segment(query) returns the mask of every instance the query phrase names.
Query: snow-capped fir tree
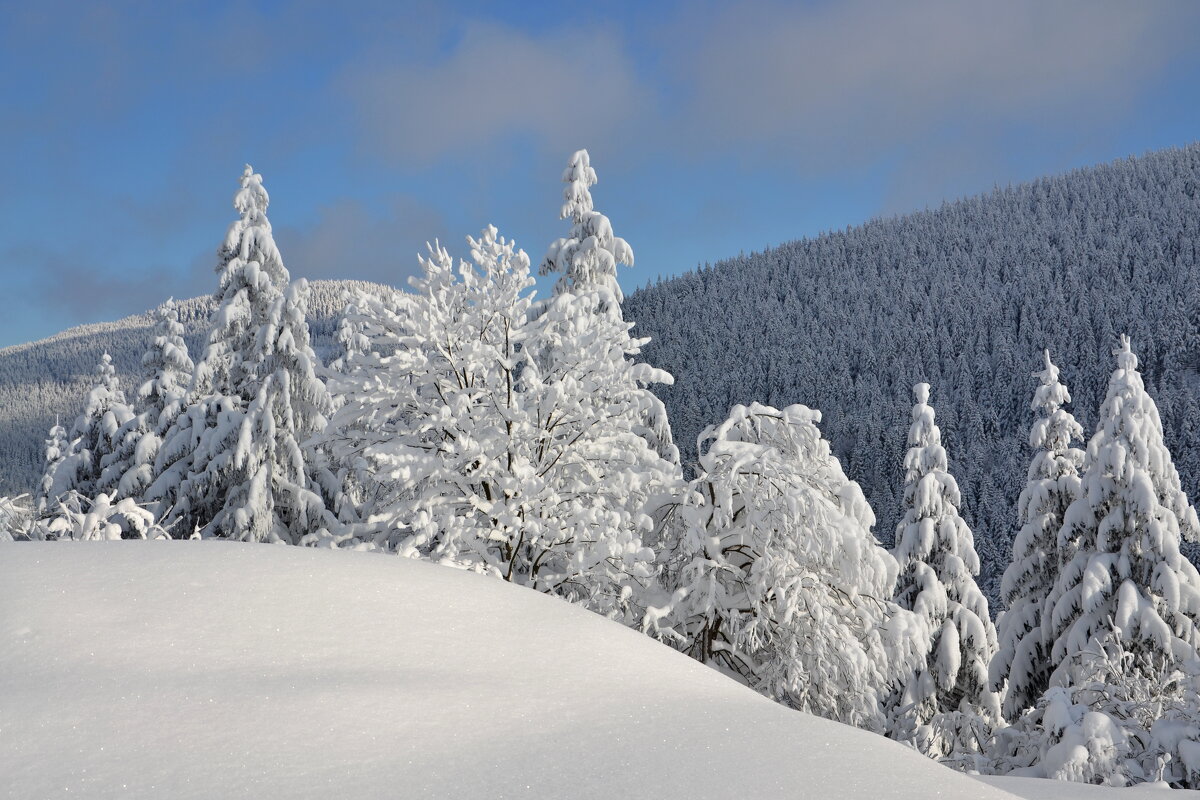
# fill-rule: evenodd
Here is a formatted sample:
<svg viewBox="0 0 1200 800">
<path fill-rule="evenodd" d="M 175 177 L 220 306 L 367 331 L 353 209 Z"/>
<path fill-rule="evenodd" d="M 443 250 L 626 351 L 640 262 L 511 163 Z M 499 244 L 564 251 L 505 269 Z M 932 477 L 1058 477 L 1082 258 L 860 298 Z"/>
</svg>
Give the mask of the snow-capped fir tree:
<svg viewBox="0 0 1200 800">
<path fill-rule="evenodd" d="M 217 257 L 220 286 L 207 345 L 189 389 L 189 403 L 168 429 L 155 462 L 156 479 L 146 495 L 173 505 L 169 520 L 179 536 L 200 528 L 205 535 L 299 543 L 322 538 L 332 517 L 318 512 L 311 483 L 303 467 L 299 445 L 321 426 L 330 407 L 325 387 L 316 376 L 305 315 L 307 293 L 303 284 L 285 293 L 290 279 L 275 242 L 266 213 L 270 201 L 260 176 L 247 165 L 233 203 L 240 217 L 232 224 Z"/>
<path fill-rule="evenodd" d="M 898 567 L 894 558 L 876 542 L 870 530 L 875 518 L 858 485 L 847 478 L 817 427 L 821 413 L 798 404 L 780 410 L 755 403 L 734 406 L 727 421 L 704 432 L 700 442 L 700 471 L 675 519 L 683 526 L 671 557 L 667 578 L 675 593 L 668 608 L 651 608 L 647 619 L 651 632 L 672 641 L 696 659 L 714 665 L 765 695 L 803 711 L 881 732 L 886 723 L 882 702 L 914 668 L 924 636 L 916 616 L 891 602 Z"/>
<path fill-rule="evenodd" d="M 929 384 L 921 383 L 914 386 L 915 402 L 908 438 L 909 449 L 905 459 L 904 516 L 897 528 L 895 554 L 900 566 L 896 598 L 901 607 L 913 611 L 925 621 L 930 639 L 925 658 L 895 701 L 891 727 L 894 738 L 910 742 L 927 755 L 970 768 L 974 766 L 973 757 L 982 751 L 992 728 L 1000 721 L 999 697 L 989 688 L 988 665 L 997 647 L 995 629 L 989 617 L 987 601 L 974 580 L 980 568 L 972 533 L 957 511 L 960 500 L 959 486 L 948 470 L 948 460 L 929 400 Z"/>
<path fill-rule="evenodd" d="M 109 353 L 104 352 L 96 371 L 97 383 L 89 393 L 83 413 L 77 418 L 71 433 L 73 438 L 68 455 L 60 461 L 54 471 L 48 496 L 54 498 L 71 488 L 90 498 L 96 496 L 104 459 L 115 451 L 118 443 L 117 436 L 120 430 L 134 415 L 127 403 Z"/>
<path fill-rule="evenodd" d="M 214 313 L 205 351 L 195 370 L 194 392 L 202 395 L 215 394 L 235 395 L 248 402 L 253 398 L 263 377 L 259 368 L 267 343 L 259 340 L 260 334 L 267 325 L 276 300 L 283 295 L 290 278 L 272 234 L 272 228 L 266 212 L 271 201 L 260 176 L 247 164 L 240 182 L 241 188 L 235 194 L 233 203 L 240 216 L 231 225 L 218 254 L 219 289 L 215 297 L 219 306 Z"/>
<path fill-rule="evenodd" d="M 1121 683 L 1139 682 L 1157 693 L 1170 684 L 1180 669 L 1194 670 L 1200 638 L 1200 574 L 1179 552 L 1181 536 L 1193 541 L 1200 529 L 1163 440 L 1163 430 L 1155 403 L 1146 392 L 1127 336 L 1122 336 L 1116 353 L 1117 367 L 1110 379 L 1097 428 L 1089 443 L 1084 458 L 1081 496 L 1068 507 L 1058 539 L 1059 550 L 1069 555 L 1047 600 L 1044 621 L 1051 660 L 1056 666 L 1049 680 L 1052 686 L 1075 687 L 1094 679 L 1098 663 L 1118 664 Z M 1144 747 L 1147 733 L 1136 719 L 1115 720 Z"/>
<path fill-rule="evenodd" d="M 57 419 L 49 432 L 49 436 L 45 441 L 45 464 L 36 499 L 36 510 L 43 513 L 56 496 L 67 490 L 68 485 L 74 485 L 74 476 L 68 476 L 66 470 L 59 471 L 60 464 L 70 453 L 70 446 L 65 429 Z"/>
<path fill-rule="evenodd" d="M 596 289 L 606 289 L 619 304 L 623 299 L 617 276 L 617 265 L 634 266 L 634 254 L 627 241 L 614 235 L 611 223 L 605 215 L 594 210 L 590 187 L 597 183 L 597 175 L 591 166 L 588 150 L 579 150 L 573 154 L 563 174 L 563 181 L 566 185 L 560 219 L 571 219 L 572 227 L 567 237 L 558 239 L 550 245 L 539 270 L 541 275 L 559 274 L 554 290 L 555 295 L 567 293 L 577 294 Z"/>
<path fill-rule="evenodd" d="M 186 399 L 195 368 L 183 337 L 184 329 L 178 318 L 178 311 L 173 299 L 168 299 L 156 312 L 157 322 L 151 344 L 141 360 L 146 378 L 138 389 L 138 396 L 142 411 L 147 413 L 152 429 L 160 433 L 168 427 Z"/>
<path fill-rule="evenodd" d="M 319 364 L 310 345 L 307 319 L 308 281 L 299 278 L 274 302 L 267 322 L 260 332 L 262 384 L 244 412 L 233 451 L 230 471 L 225 477 L 225 503 L 209 525 L 212 533 L 226 538 L 299 544 L 334 543 L 336 523 L 311 477 L 304 444 L 325 427 L 332 403 L 324 383 L 315 374 Z"/>
<path fill-rule="evenodd" d="M 563 175 L 564 189 L 560 219 L 570 219 L 572 226 L 568 236 L 557 240 L 550 245 L 540 267 L 540 275 L 559 274 L 553 290 L 554 298 L 571 296 L 593 313 L 622 317 L 621 306 L 623 297 L 617 277 L 617 264 L 634 265 L 633 250 L 623 238 L 615 236 L 609 217 L 595 210 L 590 188 L 598 181 L 587 151 L 581 150 L 573 154 Z M 653 393 L 646 389 L 636 425 L 639 433 L 661 457 L 675 464 L 679 464 L 679 453 L 674 441 L 665 407 Z M 552 364 L 558 356 L 551 347 L 536 356 L 545 372 L 553 372 Z M 662 373 L 668 386 L 674 380 Z M 535 317 L 542 310 L 534 308 Z"/>
<path fill-rule="evenodd" d="M 155 478 L 146 495 L 170 508 L 168 521 L 177 537 L 201 528 L 206 529 L 223 505 L 243 411 L 257 393 L 260 380 L 257 369 L 261 356 L 257 336 L 289 279 L 265 214 L 270 200 L 259 175 L 247 164 L 232 203 L 239 216 L 230 226 L 218 252 L 219 287 L 214 297 L 218 305 L 212 316 L 207 345 L 195 369 L 188 393 L 188 403 L 165 434 L 155 464 Z"/>
<path fill-rule="evenodd" d="M 394 318 L 378 327 L 396 336 L 390 343 L 381 339 L 366 363 L 348 373 L 340 388 L 350 401 L 336 413 L 329 433 L 339 457 L 357 449 L 383 489 L 366 516 L 396 531 L 396 547 L 403 555 L 420 556 L 485 572 L 582 603 L 595 611 L 630 622 L 640 617 L 639 599 L 654 577 L 653 554 L 640 540 L 652 525 L 643 508 L 649 496 L 667 491 L 672 475 L 628 423 L 630 398 L 649 369 L 626 359 L 638 351 L 627 324 L 606 316 L 602 323 L 582 314 L 565 298 L 534 320 L 529 315 L 531 279 L 528 258 L 489 226 L 478 239 L 469 239 L 473 263 L 456 269 L 448 253 L 438 246 L 422 261 L 424 276 L 411 282 L 418 293 L 396 306 L 379 302 L 377 310 Z M 572 355 L 572 371 L 547 380 L 530 356 L 546 338 Z"/>
<path fill-rule="evenodd" d="M 137 412 L 117 434 L 118 448 L 105 462 L 98 487 L 117 500 L 127 497 L 140 498 L 153 479 L 155 461 L 163 434 L 182 410 L 194 368 L 183 334 L 184 330 L 172 298 L 156 310 L 157 322 L 148 348 L 142 358 L 144 380 L 137 390 Z"/>
<path fill-rule="evenodd" d="M 1017 501 L 1021 526 L 1013 544 L 1012 559 L 1002 579 L 1002 592 L 1008 607 L 997 622 L 999 649 L 990 664 L 991 687 L 1002 695 L 1002 711 L 1005 717 L 1014 721 L 1024 709 L 1033 707 L 1047 687 L 1053 666 L 1042 626 L 1042 609 L 1058 576 L 1060 557 L 1057 538 L 1068 507 L 1081 493 L 1079 473 L 1084 452 L 1071 444 L 1083 438 L 1082 428 L 1063 406 L 1072 400 L 1066 386 L 1059 381 L 1059 370 L 1052 362 L 1048 351 L 1044 351 L 1044 368 L 1033 376 L 1041 379 L 1030 408 L 1038 415 L 1030 430 L 1029 441 L 1035 453 L 1028 469 L 1028 482 Z"/>
</svg>

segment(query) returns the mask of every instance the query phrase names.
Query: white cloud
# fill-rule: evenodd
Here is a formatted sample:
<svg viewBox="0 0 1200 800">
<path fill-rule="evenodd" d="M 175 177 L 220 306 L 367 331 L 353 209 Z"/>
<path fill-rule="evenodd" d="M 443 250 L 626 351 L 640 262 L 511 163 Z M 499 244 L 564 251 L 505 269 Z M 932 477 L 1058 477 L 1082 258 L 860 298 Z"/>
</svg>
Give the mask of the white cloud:
<svg viewBox="0 0 1200 800">
<path fill-rule="evenodd" d="M 1106 2 L 1099 0 L 1011 0 L 1001 3 L 924 0 L 900 3 L 872 0 L 839 3 L 797 6 L 770 3 L 746 4 L 693 14 L 672 34 L 668 52 L 676 88 L 683 96 L 684 128 L 696 132 L 688 140 L 701 150 L 720 146 L 763 147 L 766 157 L 794 159 L 799 165 L 839 167 L 885 157 L 894 147 L 954 130 L 986 139 L 990 125 L 1068 126 L 1110 118 L 1115 108 L 1124 109 L 1145 82 L 1158 74 L 1200 23 L 1200 5 Z"/>
<path fill-rule="evenodd" d="M 394 165 L 424 165 L 446 157 L 461 159 L 467 153 L 487 147 L 499 141 L 529 141 L 564 152 L 612 138 L 647 106 L 648 93 L 640 86 L 630 59 L 615 36 L 601 30 L 573 29 L 536 36 L 491 23 L 468 22 L 462 36 L 448 54 L 429 63 L 416 63 L 401 56 L 389 63 L 375 57 L 348 68 L 340 84 L 355 103 L 362 135 L 368 145 Z"/>
</svg>

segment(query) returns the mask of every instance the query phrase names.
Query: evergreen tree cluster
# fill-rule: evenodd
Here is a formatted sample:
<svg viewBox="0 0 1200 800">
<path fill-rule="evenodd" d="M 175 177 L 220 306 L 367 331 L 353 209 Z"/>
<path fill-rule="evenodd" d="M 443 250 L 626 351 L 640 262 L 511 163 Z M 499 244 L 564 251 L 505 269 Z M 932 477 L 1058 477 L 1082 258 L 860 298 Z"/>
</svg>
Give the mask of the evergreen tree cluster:
<svg viewBox="0 0 1200 800">
<path fill-rule="evenodd" d="M 45 442 L 45 472 L 35 499 L 0 498 L 4 537 L 43 539 L 206 538 L 373 550 L 474 570 L 569 600 L 652 635 L 785 705 L 891 736 L 957 768 L 1114 784 L 1162 780 L 1178 786 L 1200 786 L 1200 575 L 1180 549 L 1200 539 L 1200 526 L 1172 459 L 1165 427 L 1127 335 L 1116 338 L 1115 364 L 1086 449 L 1075 447 L 1084 429 L 1065 408 L 1072 398 L 1046 348 L 1031 388 L 994 363 L 993 384 L 1032 394 L 1033 419 L 1004 423 L 1027 434 L 1032 451 L 1014 512 L 1013 559 L 995 580 L 1006 609 L 995 623 L 980 581 L 985 563 L 970 521 L 973 459 L 955 460 L 933 409 L 931 381 L 916 382 L 903 446 L 882 454 L 872 476 L 894 461 L 897 513 L 889 550 L 875 538 L 876 513 L 855 476 L 863 464 L 858 443 L 841 459 L 818 410 L 806 405 L 734 404 L 698 435 L 690 474 L 685 474 L 665 405 L 650 389 L 670 390 L 673 375 L 639 360 L 650 340 L 633 336 L 615 274 L 634 254 L 592 202 L 596 174 L 585 151 L 578 151 L 563 174 L 568 236 L 551 244 L 540 269 L 560 276 L 550 298 L 535 299 L 530 258 L 490 225 L 469 241 L 469 261 L 432 244 L 411 293 L 366 289 L 346 298 L 330 359 L 317 357 L 308 321 L 309 284 L 291 278 L 274 241 L 262 178 L 247 165 L 233 202 L 237 215 L 217 253 L 219 284 L 205 344 L 194 360 L 174 302 L 160 307 L 135 393 L 127 395 L 106 352 L 82 412 L 70 430 L 56 423 Z M 1072 328 L 1063 318 L 1041 330 Z"/>
<path fill-rule="evenodd" d="M 1083 426 L 1090 430 L 1104 395 L 1108 352 L 1121 332 L 1137 343 L 1144 379 L 1160 406 L 1165 436 L 1189 496 L 1200 491 L 1200 366 L 1195 343 L 1200 324 L 1200 143 L 1006 188 L 919 213 L 876 221 L 720 262 L 630 293 L 625 312 L 652 341 L 645 355 L 678 380 L 661 391 L 688 470 L 696 464 L 695 438 L 736 403 L 803 404 L 823 410 L 825 434 L 874 507 L 886 539 L 901 515 L 904 465 L 892 455 L 904 449 L 909 390 L 915 381 L 929 382 L 937 394 L 939 419 L 960 484 L 963 516 L 975 532 L 983 588 L 995 611 L 1002 607 L 1000 582 L 1012 550 L 1030 423 L 1026 387 L 1017 379 L 1048 347 L 1067 372 Z"/>
<path fill-rule="evenodd" d="M 95 385 L 95 369 L 104 352 L 108 352 L 118 380 L 131 401 L 145 379 L 143 360 L 159 324 L 159 308 L 113 322 L 91 324 L 72 328 L 43 340 L 0 349 L 0 492 L 7 494 L 36 493 L 44 471 L 44 440 L 46 432 L 58 422 L 67 434 L 85 398 Z M 313 350 L 325 361 L 340 353 L 337 331 L 345 304 L 345 292 L 382 292 L 385 287 L 367 282 L 318 280 L 310 283 L 309 326 Z M 174 302 L 182 337 L 192 358 L 200 356 L 207 342 L 209 323 L 217 304 L 212 294 Z"/>
</svg>

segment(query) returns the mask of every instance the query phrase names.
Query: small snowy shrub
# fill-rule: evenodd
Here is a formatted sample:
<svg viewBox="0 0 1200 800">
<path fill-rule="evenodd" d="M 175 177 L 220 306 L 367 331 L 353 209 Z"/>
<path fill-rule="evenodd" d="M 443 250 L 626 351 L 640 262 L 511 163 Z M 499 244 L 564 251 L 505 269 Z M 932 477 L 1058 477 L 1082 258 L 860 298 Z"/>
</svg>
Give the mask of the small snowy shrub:
<svg viewBox="0 0 1200 800">
<path fill-rule="evenodd" d="M 998 731 L 992 750 L 994 772 L 1117 786 L 1158 781 L 1180 788 L 1200 788 L 1200 662 L 1194 659 L 1181 666 L 1171 666 L 1163 656 L 1147 653 L 1135 654 L 1118 638 L 1103 648 L 1083 652 L 1074 670 L 1081 682 L 1072 686 L 1053 686 L 1009 728 Z"/>
<path fill-rule="evenodd" d="M 29 495 L 24 494 L 13 497 L 0 496 L 0 541 L 10 541 L 27 538 L 33 519 L 34 511 L 30 503 Z"/>
<path fill-rule="evenodd" d="M 114 502 L 105 494 L 101 493 L 93 500 L 73 490 L 63 495 L 51 509 L 49 514 L 38 520 L 31 527 L 31 538 L 46 540 L 78 540 L 159 539 L 170 538 L 168 532 L 158 524 L 152 512 L 128 498 Z"/>
</svg>

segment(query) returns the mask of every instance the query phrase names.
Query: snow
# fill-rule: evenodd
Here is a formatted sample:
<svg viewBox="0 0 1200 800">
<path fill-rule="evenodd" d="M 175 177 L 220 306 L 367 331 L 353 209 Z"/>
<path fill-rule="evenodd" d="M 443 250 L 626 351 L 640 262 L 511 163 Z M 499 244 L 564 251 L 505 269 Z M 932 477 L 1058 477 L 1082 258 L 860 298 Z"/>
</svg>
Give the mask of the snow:
<svg viewBox="0 0 1200 800">
<path fill-rule="evenodd" d="M 1001 787 L 1027 797 L 1101 797 L 1112 791 L 1019 779 L 986 779 L 989 787 L 880 737 L 784 708 L 645 636 L 559 600 L 482 575 L 376 554 L 209 541 L 24 543 L 0 545 L 0 764 L 0 797 L 380 797 L 931 798 L 1011 798 Z"/>
<path fill-rule="evenodd" d="M 988 776 L 977 779 L 982 782 L 1005 790 L 1028 800 L 1152 800 L 1157 797 L 1166 800 L 1179 800 L 1200 796 L 1199 791 L 1175 790 L 1153 783 L 1143 783 L 1130 788 L 1112 788 L 1034 778 L 1016 777 L 994 777 Z"/>
</svg>

